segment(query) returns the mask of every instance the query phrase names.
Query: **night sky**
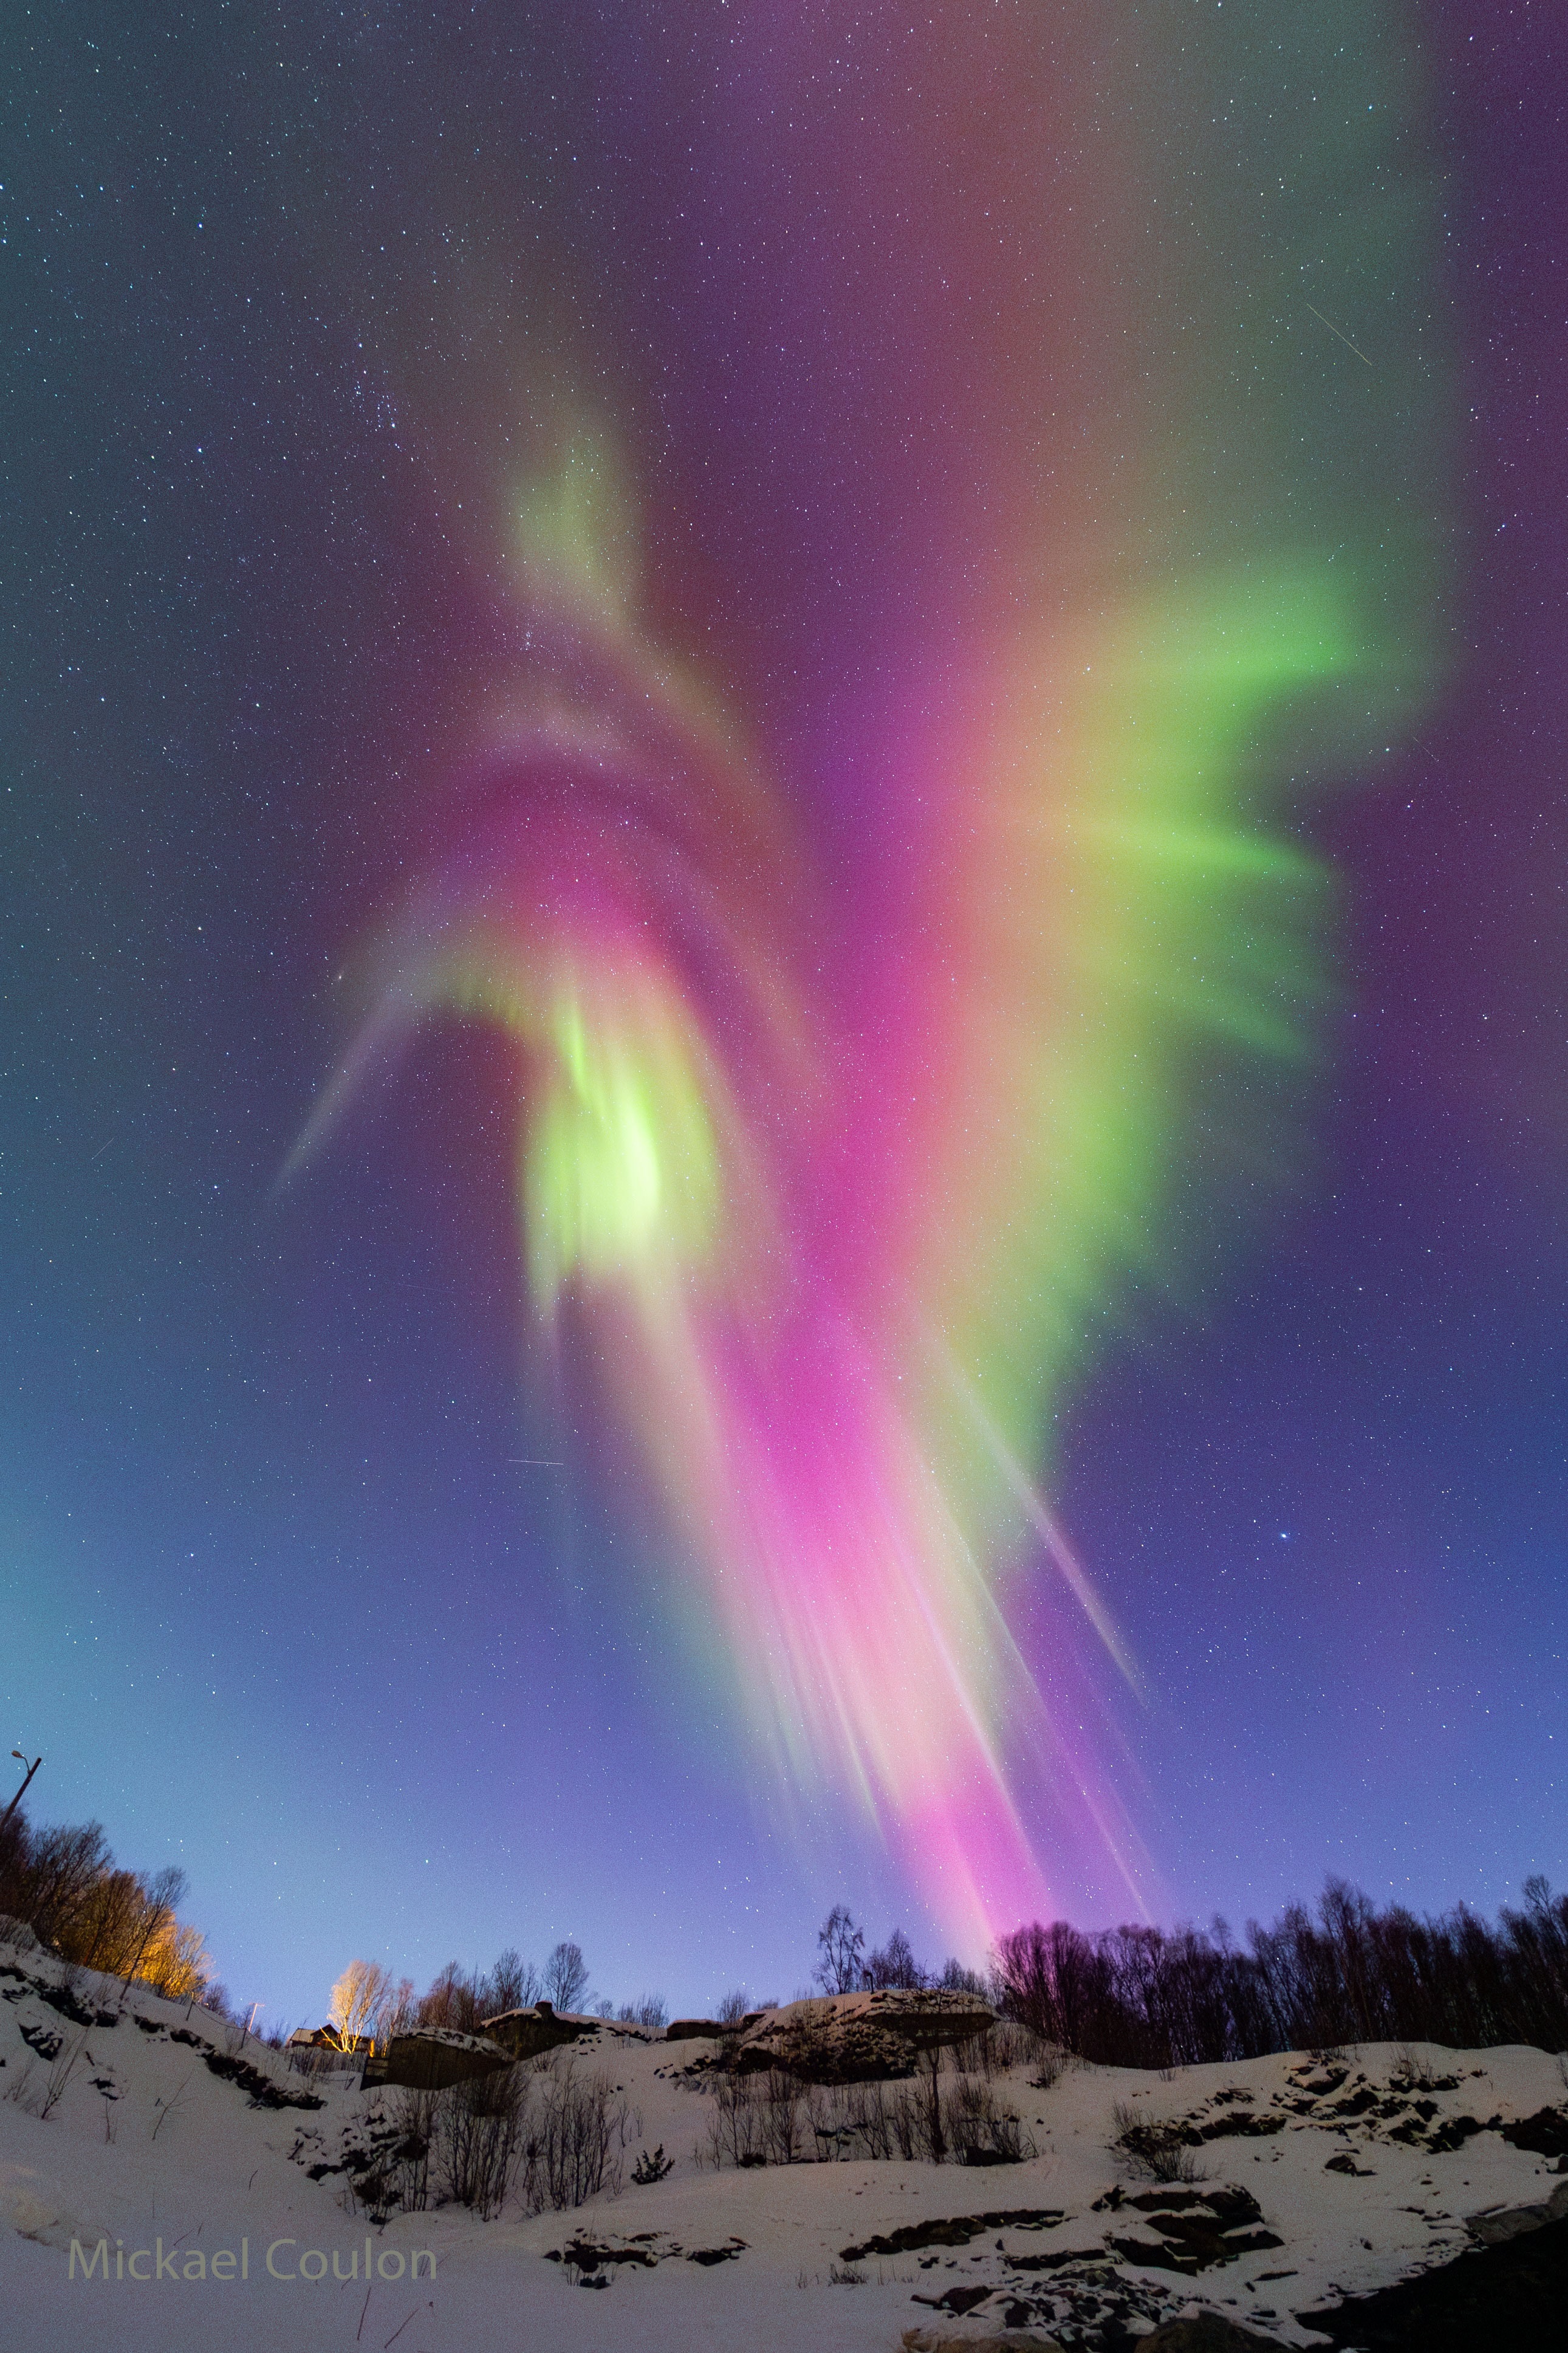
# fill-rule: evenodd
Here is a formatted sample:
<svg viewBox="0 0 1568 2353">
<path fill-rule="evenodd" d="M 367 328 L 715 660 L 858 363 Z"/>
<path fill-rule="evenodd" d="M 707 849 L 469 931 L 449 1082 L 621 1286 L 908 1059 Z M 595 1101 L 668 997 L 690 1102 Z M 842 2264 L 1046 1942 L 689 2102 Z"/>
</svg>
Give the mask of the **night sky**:
<svg viewBox="0 0 1568 2353">
<path fill-rule="evenodd" d="M 935 1957 L 984 1957 L 912 1863 L 890 1768 L 874 1806 L 819 1752 L 792 1779 L 756 1736 L 761 1684 L 709 1637 L 709 1587 L 637 1432 L 605 1396 L 614 1327 L 540 1324 L 511 1189 L 527 1055 L 494 1020 L 420 1024 L 283 1177 L 363 1017 L 364 967 L 430 877 L 484 866 L 484 809 L 517 788 L 475 751 L 528 687 L 538 619 L 503 544 L 516 487 L 572 405 L 614 427 L 643 549 L 637 639 L 617 607 L 594 621 L 606 694 L 638 693 L 633 654 L 654 644 L 743 729 L 814 882 L 739 884 L 740 805 L 703 819 L 737 934 L 765 933 L 829 1075 L 854 1065 L 830 1145 L 796 1145 L 812 1282 L 850 1286 L 863 1214 L 830 1205 L 913 1197 L 970 1111 L 890 1128 L 864 1108 L 928 1044 L 851 1009 L 952 946 L 900 846 L 940 796 L 916 780 L 970 725 L 964 680 L 1099 626 L 1123 586 L 1182 584 L 1226 542 L 1247 582 L 1287 516 L 1328 566 L 1360 531 L 1389 642 L 1425 630 L 1428 652 L 1395 717 L 1314 765 L 1279 752 L 1268 786 L 1284 839 L 1321 862 L 1320 967 L 1289 1082 L 1183 1064 L 1181 1117 L 1193 1143 L 1160 1199 L 1136 1209 L 1178 1238 L 1112 1281 L 1046 1374 L 1029 1451 L 1052 1511 L 1136 1666 L 1134 1690 L 1047 1562 L 1015 1546 L 995 1573 L 1057 1746 L 1007 1768 L 1036 1872 L 1028 1898 L 1097 1927 L 1115 1918 L 1240 1923 L 1344 1875 L 1421 1909 L 1516 1897 L 1532 1871 L 1568 1877 L 1568 324 L 1562 206 L 1568 59 L 1554 10 L 762 5 L 465 9 L 35 5 L 5 36 L 1 194 L 0 1690 L 39 1820 L 101 1819 L 121 1859 L 184 1863 L 190 1912 L 234 1994 L 287 2021 L 321 2013 L 353 1954 L 422 1981 L 447 1959 L 583 1943 L 597 1990 L 788 1996 L 808 1976 L 817 1922 L 841 1900 Z M 1221 167 L 1318 69 L 1403 110 L 1400 155 L 1421 155 L 1422 218 L 1381 248 L 1389 284 L 1368 315 L 1258 323 L 1243 280 L 1251 232 Z M 1326 127 L 1320 171 L 1285 190 L 1256 242 L 1266 260 L 1360 200 L 1348 152 Z M 787 1068 L 732 1044 L 749 1135 L 799 1135 Z M 1027 1155 L 999 1094 L 974 1166 Z M 1149 244 L 1174 207 L 1190 274 L 1178 283 Z"/>
</svg>

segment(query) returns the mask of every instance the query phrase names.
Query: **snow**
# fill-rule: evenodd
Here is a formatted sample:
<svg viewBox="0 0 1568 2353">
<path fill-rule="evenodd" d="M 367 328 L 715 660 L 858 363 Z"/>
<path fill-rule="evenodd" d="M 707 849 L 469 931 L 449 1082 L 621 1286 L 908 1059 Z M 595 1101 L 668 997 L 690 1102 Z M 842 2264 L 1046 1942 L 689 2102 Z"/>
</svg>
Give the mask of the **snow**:
<svg viewBox="0 0 1568 2353">
<path fill-rule="evenodd" d="M 1155 2317 L 1212 2306 L 1290 2345 L 1313 2341 L 1291 2316 L 1345 2291 L 1379 2286 L 1463 2247 L 1470 2217 L 1552 2199 L 1553 2165 L 1486 2129 L 1442 2154 L 1392 2139 L 1391 2084 L 1412 2056 L 1453 2088 L 1425 2092 L 1427 2136 L 1453 2116 L 1507 2121 L 1568 2105 L 1556 2061 L 1530 2048 L 1456 2053 L 1362 2046 L 1332 2066 L 1290 2055 L 1162 2074 L 1070 2066 L 1047 2090 L 1032 2088 L 1023 2067 L 993 2087 L 1016 2109 L 1040 2153 L 1016 2166 L 845 2161 L 717 2172 L 705 2157 L 711 2091 L 684 2071 L 713 2046 L 617 2037 L 582 2046 L 579 2067 L 608 2070 L 634 2112 L 623 2189 L 565 2213 L 507 2211 L 489 2224 L 453 2206 L 396 2216 L 377 2230 L 346 2195 L 342 2174 L 309 2179 L 395 2096 L 360 2091 L 352 2075 L 309 2077 L 207 2014 L 116 1984 L 0 1946 L 0 2296 L 7 2347 L 68 2353 L 97 2341 L 123 2353 L 399 2346 L 403 2353 L 489 2353 L 489 2348 L 732 2353 L 735 2348 L 890 2353 L 914 2326 L 977 2339 L 1003 2327 L 1005 2298 L 965 2318 L 913 2300 L 994 2284 L 1040 2297 L 1073 2276 L 1035 2260 L 1064 2246 L 1103 2251 L 1109 2237 L 1149 2241 L 1148 2181 L 1113 2145 L 1125 2118 L 1280 2118 L 1277 2129 L 1210 2139 L 1197 2153 L 1197 2193 L 1232 2184 L 1256 2200 L 1270 2246 L 1192 2276 L 1124 2261 L 1096 2266 L 1143 2327 Z M 968 2241 L 844 2264 L 843 2251 L 931 2218 L 1060 2211 L 1061 2222 L 984 2228 Z M 71 2241 L 89 2254 L 103 2238 L 109 2257 L 163 2253 L 163 2278 L 71 2277 Z M 576 2240 L 653 2256 L 653 2263 L 600 2263 L 596 2292 L 558 2253 Z M 50 2115 L 39 2116 L 54 2036 L 79 2054 Z M 633 2186 L 631 2161 L 661 2142 L 675 2169 L 656 2185 Z M 318 2249 L 327 2274 L 319 2283 L 268 2275 L 267 2250 L 284 2272 Z M 320 2096 L 321 2108 L 251 2105 L 258 2084 L 264 2096 Z M 237 2276 L 214 2278 L 212 2257 L 232 2249 Z M 49 2004 L 49 1992 L 89 2014 L 84 2027 Z M 434 2257 L 435 2276 L 410 2277 L 416 2250 Z M 1325 2171 L 1328 2158 L 1348 2150 L 1358 2171 Z M 208 2061 L 258 2072 L 228 2081 Z M 693 2262 L 737 2242 L 730 2259 Z"/>
</svg>

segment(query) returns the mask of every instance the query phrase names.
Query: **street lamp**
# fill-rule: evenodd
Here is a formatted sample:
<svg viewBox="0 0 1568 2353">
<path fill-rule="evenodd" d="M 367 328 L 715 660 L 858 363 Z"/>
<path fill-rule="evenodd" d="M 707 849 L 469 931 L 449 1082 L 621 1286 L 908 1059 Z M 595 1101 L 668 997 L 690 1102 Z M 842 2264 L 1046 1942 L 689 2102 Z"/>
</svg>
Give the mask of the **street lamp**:
<svg viewBox="0 0 1568 2353">
<path fill-rule="evenodd" d="M 29 1762 L 19 1748 L 14 1748 L 11 1754 L 28 1767 L 26 1776 L 0 1820 L 0 1832 L 3 1832 L 12 1815 L 19 1804 L 42 1761 L 41 1755 Z"/>
</svg>

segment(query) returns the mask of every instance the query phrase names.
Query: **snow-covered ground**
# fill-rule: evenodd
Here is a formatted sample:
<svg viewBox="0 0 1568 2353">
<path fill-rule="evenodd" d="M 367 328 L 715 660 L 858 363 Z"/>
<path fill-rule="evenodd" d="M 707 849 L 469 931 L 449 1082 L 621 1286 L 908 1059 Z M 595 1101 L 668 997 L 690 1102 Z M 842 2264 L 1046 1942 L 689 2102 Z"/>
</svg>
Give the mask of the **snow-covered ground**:
<svg viewBox="0 0 1568 2353">
<path fill-rule="evenodd" d="M 911 2327 L 966 2338 L 1026 2325 L 1046 2338 L 1092 2343 L 1098 2316 L 1141 2334 L 1162 2317 L 1210 2306 L 1289 2345 L 1312 2342 L 1293 2315 L 1436 2263 L 1471 2242 L 1467 2222 L 1486 2211 L 1541 2202 L 1563 2188 L 1552 2158 L 1510 2145 L 1499 2127 L 1568 2106 L 1558 2063 L 1530 2048 L 1464 2053 L 1364 2045 L 1332 2061 L 1287 2056 L 1157 2074 L 1072 2066 L 1040 2089 L 1023 2064 L 992 2085 L 1038 2151 L 1016 2165 L 848 2161 L 716 2169 L 708 2154 L 712 2081 L 684 2072 L 712 2046 L 603 2037 L 574 2063 L 610 2074 L 630 2109 L 623 2188 L 574 2211 L 530 2215 L 514 2203 L 489 2223 L 452 2206 L 370 2221 L 331 2164 L 394 2122 L 397 2093 L 362 2094 L 346 2077 L 309 2079 L 207 2014 L 91 1976 L 0 1945 L 0 2347 L 46 2353 L 361 2348 L 416 2353 L 647 2348 L 648 2353 L 734 2353 L 737 2348 L 892 2353 Z M 1192 2120 L 1196 2180 L 1161 2186 L 1116 2146 L 1133 2120 Z M 662 2144 L 675 2169 L 650 2187 L 630 2180 L 637 2154 Z"/>
</svg>

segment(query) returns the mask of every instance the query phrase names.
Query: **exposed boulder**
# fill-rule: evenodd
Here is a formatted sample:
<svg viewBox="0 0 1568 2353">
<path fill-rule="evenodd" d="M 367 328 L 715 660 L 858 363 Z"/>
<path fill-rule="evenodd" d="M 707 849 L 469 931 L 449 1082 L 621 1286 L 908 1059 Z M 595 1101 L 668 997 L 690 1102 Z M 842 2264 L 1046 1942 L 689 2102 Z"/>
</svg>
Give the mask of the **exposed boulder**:
<svg viewBox="0 0 1568 2353">
<path fill-rule="evenodd" d="M 1468 2221 L 1468 2231 L 1484 2244 L 1498 2245 L 1552 2223 L 1568 2220 L 1568 2182 L 1563 2183 L 1546 2200 L 1510 2208 L 1493 2209 L 1472 2215 Z"/>
<path fill-rule="evenodd" d="M 1140 2353 L 1278 2353 L 1278 2339 L 1246 2327 L 1225 2316 L 1211 2311 L 1170 2320 L 1139 2340 Z"/>
<path fill-rule="evenodd" d="M 600 2021 L 556 2011 L 549 2001 L 543 2000 L 531 2006 L 499 2014 L 483 2021 L 483 2032 L 488 2039 L 500 2045 L 512 2061 L 530 2059 L 575 2040 L 583 2033 L 597 2031 Z"/>
<path fill-rule="evenodd" d="M 983 2337 L 952 2335 L 937 2329 L 916 2327 L 904 2332 L 901 2341 L 903 2353 L 1063 2353 L 1058 2340 L 1026 2331 L 1008 2330 Z"/>
<path fill-rule="evenodd" d="M 513 2063 L 513 2055 L 491 2039 L 437 2027 L 421 2027 L 393 2036 L 386 2051 L 369 2057 L 364 2067 L 363 2085 L 391 2084 L 432 2091 L 496 2072 Z"/>
<path fill-rule="evenodd" d="M 511 2060 L 527 2060 L 585 2036 L 605 2036 L 644 2042 L 653 2040 L 647 2031 L 629 2022 L 584 2014 L 557 2012 L 550 2001 L 542 2000 L 531 2007 L 500 2013 L 483 2021 L 483 2035 L 502 2047 Z"/>
<path fill-rule="evenodd" d="M 941 1990 L 882 1989 L 803 2000 L 750 2016 L 725 2032 L 723 2048 L 711 2063 L 747 2073 L 778 2066 L 805 2081 L 826 2084 L 895 2078 L 913 2074 L 921 2053 L 984 2033 L 996 2023 L 996 2013 L 971 1994 Z"/>
</svg>

